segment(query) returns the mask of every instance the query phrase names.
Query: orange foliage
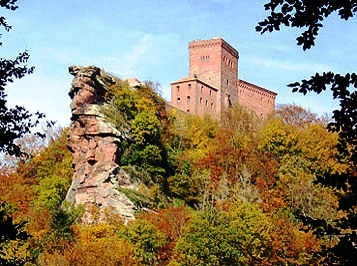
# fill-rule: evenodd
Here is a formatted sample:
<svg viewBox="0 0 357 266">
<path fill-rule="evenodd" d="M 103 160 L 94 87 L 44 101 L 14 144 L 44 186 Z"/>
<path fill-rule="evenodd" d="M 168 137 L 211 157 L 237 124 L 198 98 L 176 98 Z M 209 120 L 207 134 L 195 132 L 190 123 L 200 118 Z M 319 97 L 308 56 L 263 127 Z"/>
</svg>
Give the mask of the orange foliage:
<svg viewBox="0 0 357 266">
<path fill-rule="evenodd" d="M 308 261 L 310 265 L 320 265 L 318 259 L 314 255 L 321 250 L 321 242 L 315 237 L 311 231 L 305 232 L 299 230 L 300 225 L 292 223 L 286 216 L 280 215 L 275 215 L 272 219 L 276 229 L 275 233 L 271 235 L 272 242 L 271 243 L 271 252 L 273 252 L 274 256 L 272 256 L 270 262 L 264 265 L 305 265 L 304 262 Z"/>
<path fill-rule="evenodd" d="M 16 173 L 6 171 L 6 169 L 0 169 L 0 199 L 15 207 L 14 218 L 21 216 L 25 216 L 29 211 L 30 203 L 33 199 L 35 194 L 34 188 L 29 180 L 24 179 L 21 175 L 17 175 Z"/>
<path fill-rule="evenodd" d="M 158 251 L 160 259 L 164 262 L 168 262 L 172 256 L 176 243 L 182 236 L 184 232 L 184 228 L 189 222 L 189 212 L 185 206 L 177 207 L 171 206 L 166 209 L 162 209 L 155 213 L 146 213 L 142 214 L 137 218 L 141 218 L 148 221 L 154 225 L 162 232 L 166 235 L 168 241 L 166 245 Z"/>
</svg>

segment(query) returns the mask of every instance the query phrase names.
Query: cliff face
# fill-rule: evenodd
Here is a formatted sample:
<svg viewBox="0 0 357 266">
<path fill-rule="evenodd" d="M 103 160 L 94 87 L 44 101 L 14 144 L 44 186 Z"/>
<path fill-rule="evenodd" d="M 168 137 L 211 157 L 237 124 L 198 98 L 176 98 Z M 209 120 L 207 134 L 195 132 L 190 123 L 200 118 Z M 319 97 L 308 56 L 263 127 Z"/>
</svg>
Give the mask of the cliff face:
<svg viewBox="0 0 357 266">
<path fill-rule="evenodd" d="M 98 211 L 100 219 L 103 219 L 104 213 L 113 212 L 120 215 L 126 220 L 134 219 L 134 205 L 119 189 L 120 187 L 133 188 L 134 186 L 129 177 L 121 168 L 118 162 L 121 155 L 121 143 L 128 137 L 127 133 L 119 131 L 106 121 L 100 111 L 101 107 L 104 103 L 104 96 L 109 86 L 114 83 L 113 77 L 103 72 L 99 68 L 91 66 L 87 67 L 71 66 L 68 71 L 74 76 L 69 94 L 72 100 L 71 105 L 72 114 L 71 123 L 68 136 L 68 146 L 73 153 L 73 160 L 74 174 L 71 186 L 65 199 L 77 205 L 83 205 L 85 209 L 85 213 L 83 217 L 83 222 L 88 223 L 93 222 L 92 211 L 94 206 Z"/>
</svg>

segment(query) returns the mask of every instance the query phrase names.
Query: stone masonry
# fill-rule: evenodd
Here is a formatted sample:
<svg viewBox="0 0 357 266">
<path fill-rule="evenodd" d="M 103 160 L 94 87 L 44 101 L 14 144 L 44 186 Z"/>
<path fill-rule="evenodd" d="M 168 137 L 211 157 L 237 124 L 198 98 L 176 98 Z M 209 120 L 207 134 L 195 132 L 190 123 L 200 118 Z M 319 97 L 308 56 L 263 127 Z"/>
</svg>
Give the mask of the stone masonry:
<svg viewBox="0 0 357 266">
<path fill-rule="evenodd" d="M 275 109 L 275 103 L 276 93 L 253 84 L 239 79 L 238 74 L 238 64 L 239 54 L 237 50 L 221 38 L 214 38 L 209 40 L 203 40 L 193 41 L 189 43 L 189 76 L 171 83 L 171 105 L 185 112 L 203 116 L 206 112 L 219 119 L 223 110 L 233 104 L 238 103 L 255 112 L 258 117 L 263 118 Z"/>
</svg>

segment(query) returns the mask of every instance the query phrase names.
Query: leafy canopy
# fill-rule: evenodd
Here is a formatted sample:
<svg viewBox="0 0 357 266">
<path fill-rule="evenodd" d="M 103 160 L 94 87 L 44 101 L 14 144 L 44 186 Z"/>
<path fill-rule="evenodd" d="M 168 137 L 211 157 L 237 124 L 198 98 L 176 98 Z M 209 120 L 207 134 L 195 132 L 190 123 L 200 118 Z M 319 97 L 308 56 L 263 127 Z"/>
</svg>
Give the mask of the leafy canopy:
<svg viewBox="0 0 357 266">
<path fill-rule="evenodd" d="M 333 121 L 328 124 L 328 129 L 333 132 L 337 132 L 339 136 L 339 142 L 338 147 L 340 152 L 344 154 L 350 163 L 350 167 L 342 173 L 336 173 L 322 174 L 318 177 L 318 182 L 331 187 L 341 189 L 339 201 L 339 208 L 347 212 L 347 217 L 336 220 L 337 228 L 330 228 L 326 226 L 323 230 L 325 235 L 339 235 L 339 243 L 326 253 L 332 252 L 333 254 L 326 262 L 330 264 L 338 263 L 340 265 L 351 265 L 357 260 L 357 251 L 356 247 L 357 243 L 356 225 L 357 215 L 356 211 L 357 205 L 357 117 L 357 73 L 351 73 L 341 74 L 330 71 L 313 75 L 309 79 L 305 79 L 300 82 L 295 82 L 288 85 L 295 92 L 299 92 L 305 94 L 308 92 L 314 92 L 318 94 L 330 88 L 333 95 L 333 99 L 339 100 L 340 108 L 333 111 Z M 315 40 L 319 33 L 320 28 L 322 28 L 324 20 L 336 11 L 340 19 L 348 20 L 356 14 L 357 10 L 357 0 L 327 0 L 315 1 L 293 0 L 271 0 L 263 6 L 270 14 L 256 26 L 256 30 L 262 34 L 266 32 L 279 31 L 281 26 L 284 25 L 288 27 L 307 28 L 301 35 L 297 37 L 297 44 L 302 46 L 305 51 L 315 45 Z M 322 225 L 326 225 L 325 219 L 312 219 L 308 216 L 302 215 L 301 217 L 307 224 L 320 230 Z"/>
<path fill-rule="evenodd" d="M 4 152 L 13 155 L 19 156 L 24 154 L 19 145 L 17 145 L 15 141 L 26 134 L 31 132 L 31 129 L 37 125 L 40 119 L 44 117 L 44 114 L 38 112 L 32 114 L 22 106 L 8 107 L 7 102 L 7 96 L 5 89 L 8 84 L 14 82 L 15 79 L 20 79 L 29 74 L 33 73 L 35 67 L 28 67 L 25 63 L 29 60 L 29 55 L 27 51 L 20 53 L 13 59 L 0 58 L 0 137 L 0 152 Z M 19 7 L 16 4 L 17 0 L 0 0 L 0 7 L 14 11 Z M 4 16 L 0 16 L 0 27 L 6 31 L 10 31 L 11 27 L 7 22 Z M 2 46 L 2 42 L 0 42 L 0 47 Z"/>
</svg>

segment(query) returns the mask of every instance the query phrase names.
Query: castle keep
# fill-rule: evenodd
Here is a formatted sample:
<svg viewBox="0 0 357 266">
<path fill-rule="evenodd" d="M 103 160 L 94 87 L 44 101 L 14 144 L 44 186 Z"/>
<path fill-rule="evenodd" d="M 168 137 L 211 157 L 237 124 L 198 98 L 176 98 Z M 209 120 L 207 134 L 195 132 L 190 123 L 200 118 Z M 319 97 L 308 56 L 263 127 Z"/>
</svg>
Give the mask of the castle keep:
<svg viewBox="0 0 357 266">
<path fill-rule="evenodd" d="M 239 79 L 238 72 L 238 64 L 239 54 L 237 50 L 221 38 L 215 38 L 208 40 L 203 40 L 193 41 L 189 43 L 189 76 L 171 83 L 171 105 L 183 111 L 201 116 L 206 113 L 208 113 L 215 117 L 220 118 L 222 111 L 226 108 L 236 103 L 240 104 L 255 112 L 258 117 L 263 118 L 275 108 L 275 103 L 276 93 L 243 80 Z"/>
</svg>

